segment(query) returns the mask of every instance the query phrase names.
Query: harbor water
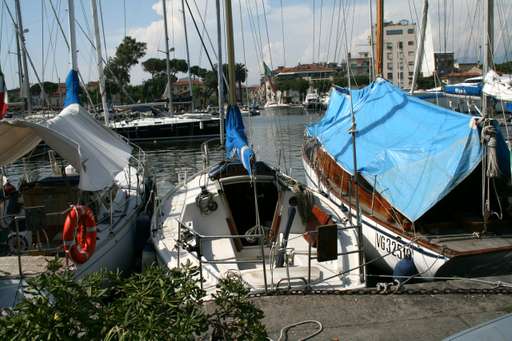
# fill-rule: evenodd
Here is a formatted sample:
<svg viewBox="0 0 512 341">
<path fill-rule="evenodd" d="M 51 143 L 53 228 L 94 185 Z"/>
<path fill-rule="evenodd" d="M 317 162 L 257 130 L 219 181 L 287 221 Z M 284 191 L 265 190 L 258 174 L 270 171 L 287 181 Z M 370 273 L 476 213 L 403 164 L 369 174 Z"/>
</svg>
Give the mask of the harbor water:
<svg viewBox="0 0 512 341">
<path fill-rule="evenodd" d="M 285 172 L 303 182 L 305 181 L 302 164 L 301 153 L 305 126 L 319 119 L 320 114 L 309 114 L 305 115 L 262 116 L 245 117 L 244 122 L 249 141 L 252 145 L 258 160 L 265 161 L 273 166 L 281 168 Z M 203 168 L 203 160 L 201 148 L 201 142 L 195 142 L 164 144 L 156 142 L 142 145 L 147 155 L 148 163 L 155 175 L 159 195 L 163 195 L 177 183 L 179 176 L 191 175 Z M 222 160 L 223 152 L 219 140 L 208 142 L 208 151 L 210 164 Z"/>
</svg>

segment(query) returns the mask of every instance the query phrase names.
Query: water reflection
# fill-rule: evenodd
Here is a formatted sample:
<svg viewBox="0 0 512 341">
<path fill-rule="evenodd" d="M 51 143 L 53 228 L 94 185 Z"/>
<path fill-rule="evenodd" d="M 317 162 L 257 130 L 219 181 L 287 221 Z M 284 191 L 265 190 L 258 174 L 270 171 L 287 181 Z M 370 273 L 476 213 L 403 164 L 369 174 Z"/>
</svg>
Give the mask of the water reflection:
<svg viewBox="0 0 512 341">
<path fill-rule="evenodd" d="M 304 177 L 301 159 L 301 148 L 305 124 L 309 124 L 319 118 L 319 114 L 284 116 L 257 116 L 243 118 L 249 140 L 252 144 L 258 160 L 265 161 L 274 166 L 279 167 L 299 180 L 304 181 Z M 203 161 L 200 142 L 191 142 L 176 144 L 155 144 L 141 145 L 147 154 L 148 164 L 152 169 L 156 177 L 159 194 L 163 196 L 178 180 L 178 174 L 186 171 L 189 176 L 203 168 Z M 209 144 L 209 156 L 210 164 L 219 161 L 223 158 L 223 150 L 218 142 Z"/>
</svg>

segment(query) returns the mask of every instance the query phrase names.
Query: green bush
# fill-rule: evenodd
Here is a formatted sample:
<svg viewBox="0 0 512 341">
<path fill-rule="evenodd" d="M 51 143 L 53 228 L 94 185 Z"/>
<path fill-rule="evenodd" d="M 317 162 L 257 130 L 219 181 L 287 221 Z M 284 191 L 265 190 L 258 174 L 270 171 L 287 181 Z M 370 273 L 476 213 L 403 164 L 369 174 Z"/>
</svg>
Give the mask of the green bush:
<svg viewBox="0 0 512 341">
<path fill-rule="evenodd" d="M 200 337 L 229 340 L 263 340 L 267 333 L 262 323 L 263 313 L 248 300 L 248 291 L 239 279 L 231 276 L 220 282 L 214 298 L 214 308 L 212 313 L 208 314 L 203 304 L 205 293 L 200 287 L 197 268 L 189 266 L 168 271 L 156 266 L 146 269 L 143 273 L 124 278 L 119 273 L 103 272 L 91 274 L 78 282 L 73 280 L 72 272 L 52 270 L 28 280 L 28 297 L 0 318 L 0 340 L 192 340 Z"/>
</svg>

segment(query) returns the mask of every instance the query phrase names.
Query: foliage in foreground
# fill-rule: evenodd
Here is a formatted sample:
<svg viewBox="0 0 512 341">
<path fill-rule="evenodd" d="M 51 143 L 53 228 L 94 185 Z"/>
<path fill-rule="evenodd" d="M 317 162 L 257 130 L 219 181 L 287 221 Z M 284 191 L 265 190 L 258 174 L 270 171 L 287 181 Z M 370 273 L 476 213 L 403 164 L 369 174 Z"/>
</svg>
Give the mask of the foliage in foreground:
<svg viewBox="0 0 512 341">
<path fill-rule="evenodd" d="M 252 304 L 248 298 L 248 291 L 237 277 L 230 276 L 221 282 L 214 297 L 214 309 L 208 314 L 202 303 L 206 293 L 200 288 L 196 268 L 190 267 L 168 271 L 157 267 L 150 267 L 141 274 L 135 274 L 128 278 L 123 278 L 118 273 L 102 272 L 89 275 L 79 282 L 74 281 L 72 272 L 59 272 L 54 269 L 28 281 L 31 296 L 0 318 L 0 340 L 73 340 L 77 339 L 92 340 L 187 340 L 211 336 L 215 339 L 234 340 L 265 340 L 266 332 L 262 322 L 263 312 Z"/>
</svg>

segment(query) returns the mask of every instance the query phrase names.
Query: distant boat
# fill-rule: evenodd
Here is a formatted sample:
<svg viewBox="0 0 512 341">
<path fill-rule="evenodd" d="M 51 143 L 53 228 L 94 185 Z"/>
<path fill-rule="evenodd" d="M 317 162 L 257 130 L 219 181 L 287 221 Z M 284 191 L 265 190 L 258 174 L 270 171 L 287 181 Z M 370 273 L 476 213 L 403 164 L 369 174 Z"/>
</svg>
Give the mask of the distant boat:
<svg viewBox="0 0 512 341">
<path fill-rule="evenodd" d="M 306 129 L 306 139 L 303 149 L 303 161 L 308 185 L 324 193 L 354 221 L 354 194 L 356 189 L 361 199 L 362 225 L 368 262 L 374 260 L 382 267 L 393 271 L 402 260 L 412 266 L 417 274 L 426 277 L 462 276 L 475 277 L 512 273 L 512 236 L 509 231 L 512 221 L 511 211 L 506 207 L 511 199 L 507 189 L 510 178 L 510 161 L 508 149 L 502 136 L 492 128 L 481 129 L 477 118 L 442 108 L 410 96 L 383 79 L 378 79 L 367 87 L 359 90 L 337 89 L 331 92 L 330 104 L 323 118 Z M 349 184 L 354 172 L 352 164 L 352 140 L 348 132 L 351 128 L 351 102 L 357 123 L 356 138 L 359 187 L 355 189 Z M 485 160 L 492 159 L 493 163 L 484 164 L 488 174 L 485 191 L 482 187 L 482 157 L 489 149 L 493 156 L 486 156 Z M 482 217 L 482 198 L 484 192 L 487 203 L 487 215 Z M 490 140 L 495 141 L 488 145 L 481 142 Z"/>
<path fill-rule="evenodd" d="M 322 104 L 321 99 L 316 90 L 312 90 L 314 91 L 308 91 L 303 102 L 303 107 L 306 109 L 320 109 Z"/>
<path fill-rule="evenodd" d="M 483 77 L 479 76 L 480 77 L 475 77 L 469 78 L 460 83 L 443 85 L 442 88 L 445 93 L 450 94 L 468 96 L 481 96 L 482 92 L 483 84 Z"/>
</svg>

